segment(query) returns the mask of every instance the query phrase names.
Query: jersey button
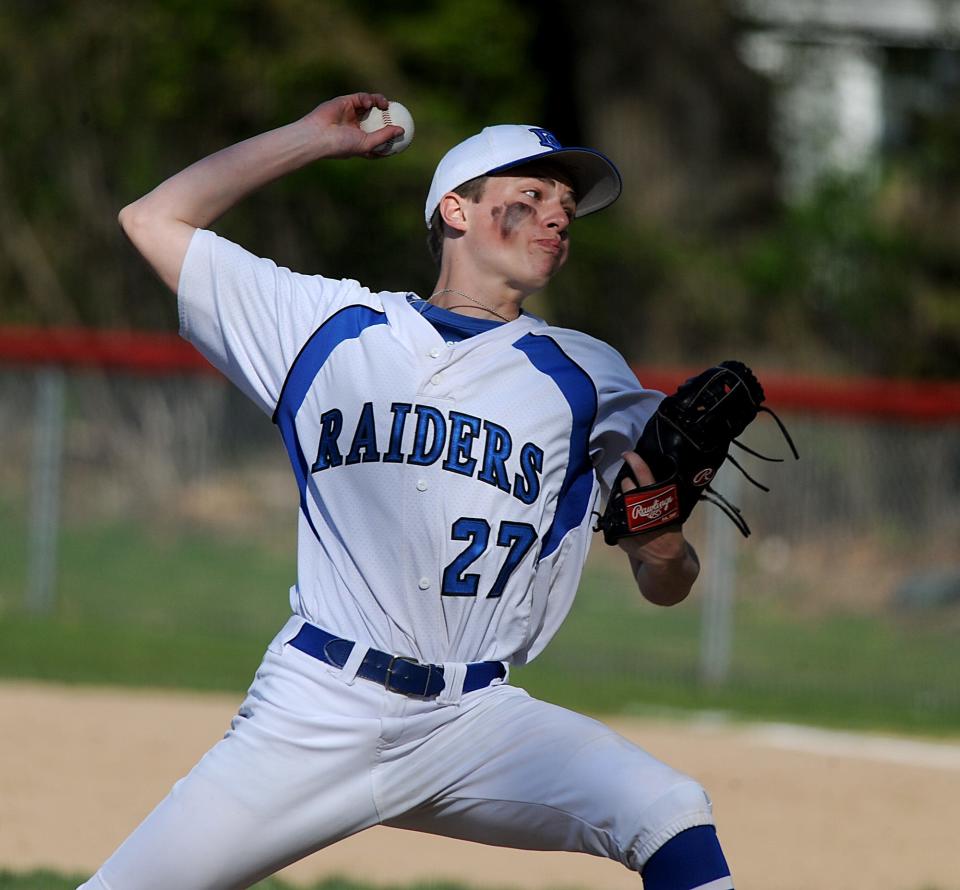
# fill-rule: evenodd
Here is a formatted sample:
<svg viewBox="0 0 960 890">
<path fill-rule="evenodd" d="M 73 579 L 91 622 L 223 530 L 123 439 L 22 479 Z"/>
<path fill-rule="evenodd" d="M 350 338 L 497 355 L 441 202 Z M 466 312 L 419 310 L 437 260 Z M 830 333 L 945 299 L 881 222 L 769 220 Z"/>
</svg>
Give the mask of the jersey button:
<svg viewBox="0 0 960 890">
<path fill-rule="evenodd" d="M 440 374 L 434 374 L 430 380 L 431 384 L 436 385 L 440 383 L 442 378 Z"/>
<path fill-rule="evenodd" d="M 416 486 L 417 490 L 422 492 L 427 490 L 428 486 L 426 481 L 421 479 L 417 481 Z"/>
<path fill-rule="evenodd" d="M 430 585 L 430 579 L 424 577 L 419 580 L 418 585 L 419 589 L 424 590 L 429 589 Z"/>
<path fill-rule="evenodd" d="M 438 358 L 441 353 L 440 347 L 432 347 L 429 353 L 430 357 L 434 358 Z"/>
</svg>

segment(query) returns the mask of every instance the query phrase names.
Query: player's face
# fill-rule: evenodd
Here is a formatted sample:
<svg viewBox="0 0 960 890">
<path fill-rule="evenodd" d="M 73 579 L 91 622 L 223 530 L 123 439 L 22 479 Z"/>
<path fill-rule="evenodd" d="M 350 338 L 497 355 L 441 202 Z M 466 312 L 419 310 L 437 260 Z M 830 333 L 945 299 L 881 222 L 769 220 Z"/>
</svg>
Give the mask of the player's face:
<svg viewBox="0 0 960 890">
<path fill-rule="evenodd" d="M 566 261 L 569 250 L 569 227 L 576 209 L 576 198 L 571 184 L 562 173 L 546 168 L 531 167 L 513 175 L 502 174 L 489 177 L 480 201 L 473 209 L 470 230 L 472 246 L 478 259 L 512 286 L 521 291 L 531 293 L 545 286 Z"/>
</svg>

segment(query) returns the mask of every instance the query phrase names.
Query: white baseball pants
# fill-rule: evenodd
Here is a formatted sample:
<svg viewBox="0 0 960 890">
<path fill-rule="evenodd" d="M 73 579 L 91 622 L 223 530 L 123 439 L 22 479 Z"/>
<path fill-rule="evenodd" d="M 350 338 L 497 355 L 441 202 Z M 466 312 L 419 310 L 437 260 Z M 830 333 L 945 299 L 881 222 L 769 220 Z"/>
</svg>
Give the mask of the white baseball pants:
<svg viewBox="0 0 960 890">
<path fill-rule="evenodd" d="M 429 702 L 406 697 L 359 678 L 325 664 L 284 643 L 297 633 L 303 619 L 292 619 L 270 646 L 247 696 L 227 733 L 174 788 L 81 890 L 216 890 L 246 887 L 302 857 L 377 823 L 520 849 L 579 851 L 615 859 L 638 872 L 653 853 L 672 836 L 693 826 L 713 823 L 709 799 L 699 784 L 662 763 L 595 720 L 533 698 L 520 689 L 502 683 L 458 697 L 455 687 Z"/>
</svg>

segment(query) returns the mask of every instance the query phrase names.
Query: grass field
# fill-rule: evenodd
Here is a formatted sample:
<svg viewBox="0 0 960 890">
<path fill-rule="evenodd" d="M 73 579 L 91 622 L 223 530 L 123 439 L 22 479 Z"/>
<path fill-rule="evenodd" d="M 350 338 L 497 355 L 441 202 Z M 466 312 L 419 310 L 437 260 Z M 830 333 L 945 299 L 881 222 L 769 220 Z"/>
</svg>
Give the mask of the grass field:
<svg viewBox="0 0 960 890">
<path fill-rule="evenodd" d="M 665 709 L 709 709 L 747 718 L 766 718 L 838 726 L 936 733 L 960 732 L 960 651 L 952 625 L 922 617 L 908 620 L 882 614 L 806 613 L 781 599 L 753 598 L 748 590 L 738 592 L 731 676 L 725 685 L 710 688 L 698 680 L 701 611 L 696 598 L 673 609 L 660 609 L 641 602 L 629 578 L 608 557 L 591 560 L 572 613 L 552 644 L 532 665 L 515 671 L 512 678 L 536 695 L 576 709 L 597 713 L 636 713 Z M 133 524 L 67 528 L 62 536 L 58 600 L 51 614 L 31 615 L 23 608 L 25 538 L 19 524 L 0 518 L 0 676 L 71 682 L 162 686 L 242 691 L 248 684 L 266 644 L 287 616 L 286 591 L 295 575 L 292 553 L 194 529 L 149 530 Z"/>
</svg>

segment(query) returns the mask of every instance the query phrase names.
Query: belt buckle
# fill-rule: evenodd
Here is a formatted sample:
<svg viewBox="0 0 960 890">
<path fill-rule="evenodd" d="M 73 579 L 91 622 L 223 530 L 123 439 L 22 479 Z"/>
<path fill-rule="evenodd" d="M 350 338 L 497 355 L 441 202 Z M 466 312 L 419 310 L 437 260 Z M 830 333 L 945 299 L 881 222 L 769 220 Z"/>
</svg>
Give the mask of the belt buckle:
<svg viewBox="0 0 960 890">
<path fill-rule="evenodd" d="M 413 696 L 421 698 L 427 698 L 427 694 L 432 673 L 433 665 L 420 663 L 416 658 L 405 656 L 392 656 L 386 668 L 384 682 L 383 684 L 386 691 L 409 696 Z M 392 680 L 394 665 L 399 661 L 427 668 L 426 679 L 421 693 L 411 692 L 398 688 L 392 685 Z"/>
</svg>

